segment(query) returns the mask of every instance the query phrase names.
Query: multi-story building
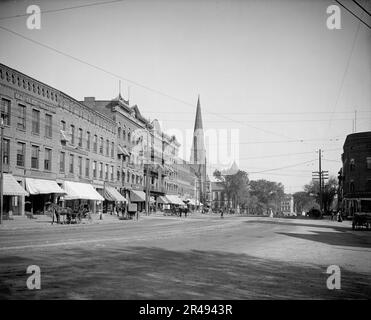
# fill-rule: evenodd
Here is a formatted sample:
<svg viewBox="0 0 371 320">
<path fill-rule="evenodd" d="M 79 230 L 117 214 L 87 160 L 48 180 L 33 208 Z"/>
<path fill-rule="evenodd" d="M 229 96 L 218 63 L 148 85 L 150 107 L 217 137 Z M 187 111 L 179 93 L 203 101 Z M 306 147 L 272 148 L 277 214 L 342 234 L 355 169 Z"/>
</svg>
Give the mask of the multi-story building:
<svg viewBox="0 0 371 320">
<path fill-rule="evenodd" d="M 230 206 L 230 202 L 229 204 L 227 196 L 223 183 L 220 181 L 215 181 L 211 182 L 211 209 L 217 211 L 221 209 L 229 208 Z"/>
<path fill-rule="evenodd" d="M 280 202 L 280 212 L 286 215 L 294 213 L 294 200 L 292 195 L 290 194 L 285 194 Z"/>
<path fill-rule="evenodd" d="M 343 148 L 342 160 L 343 166 L 339 173 L 340 183 L 340 187 L 339 198 L 341 202 L 343 211 L 347 215 L 352 216 L 354 212 L 371 212 L 371 131 L 367 132 L 364 132 L 349 134 L 346 138 Z"/>
<path fill-rule="evenodd" d="M 74 188 L 73 182 L 84 183 L 77 188 L 83 189 L 91 195 L 85 196 L 85 200 L 101 200 L 106 185 L 118 185 L 115 177 L 117 148 L 116 137 L 116 124 L 113 120 L 81 103 L 64 93 L 0 63 L 0 83 L 1 117 L 4 123 L 4 145 L 3 168 L 5 173 L 11 174 L 20 185 L 28 192 L 28 196 L 13 196 L 5 197 L 4 202 L 5 210 L 12 210 L 13 214 L 24 214 L 25 210 L 34 212 L 43 211 L 46 203 L 61 200 L 70 200 L 84 197 L 75 193 L 74 198 L 65 189 Z M 4 185 L 5 192 L 8 186 Z"/>
</svg>

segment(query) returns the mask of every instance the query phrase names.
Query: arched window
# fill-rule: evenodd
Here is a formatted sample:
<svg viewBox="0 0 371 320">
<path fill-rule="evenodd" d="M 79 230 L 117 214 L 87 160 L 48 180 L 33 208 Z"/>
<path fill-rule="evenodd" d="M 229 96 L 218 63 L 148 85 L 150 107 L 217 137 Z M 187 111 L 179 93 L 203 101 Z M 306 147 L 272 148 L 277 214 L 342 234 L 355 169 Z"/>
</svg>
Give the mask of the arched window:
<svg viewBox="0 0 371 320">
<path fill-rule="evenodd" d="M 118 138 L 121 139 L 121 127 L 119 127 L 118 130 Z"/>
<path fill-rule="evenodd" d="M 131 132 L 129 127 L 128 132 L 128 141 L 130 144 L 131 140 Z"/>
<path fill-rule="evenodd" d="M 354 159 L 350 159 L 350 164 L 349 162 L 350 170 L 350 171 L 354 171 L 355 167 L 355 160 Z"/>
<path fill-rule="evenodd" d="M 124 125 L 122 134 L 123 136 L 123 140 L 126 140 L 126 126 Z"/>
</svg>

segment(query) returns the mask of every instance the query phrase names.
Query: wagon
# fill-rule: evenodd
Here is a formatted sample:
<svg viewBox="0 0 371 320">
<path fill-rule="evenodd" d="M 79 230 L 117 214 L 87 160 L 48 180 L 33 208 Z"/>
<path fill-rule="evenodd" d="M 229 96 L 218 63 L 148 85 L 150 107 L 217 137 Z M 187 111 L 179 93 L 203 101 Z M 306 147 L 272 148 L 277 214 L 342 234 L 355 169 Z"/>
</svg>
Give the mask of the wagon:
<svg viewBox="0 0 371 320">
<path fill-rule="evenodd" d="M 352 228 L 353 230 L 362 229 L 363 227 L 367 229 L 367 230 L 371 230 L 371 213 L 354 213 L 352 224 Z"/>
</svg>

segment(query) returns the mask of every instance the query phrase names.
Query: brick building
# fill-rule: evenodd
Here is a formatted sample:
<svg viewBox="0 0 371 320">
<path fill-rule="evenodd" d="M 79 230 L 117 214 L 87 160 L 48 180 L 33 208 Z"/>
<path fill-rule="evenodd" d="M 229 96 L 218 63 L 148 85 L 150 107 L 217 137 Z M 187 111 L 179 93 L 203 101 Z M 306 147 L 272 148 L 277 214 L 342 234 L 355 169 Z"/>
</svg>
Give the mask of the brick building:
<svg viewBox="0 0 371 320">
<path fill-rule="evenodd" d="M 340 188 L 339 197 L 343 211 L 347 215 L 352 216 L 355 211 L 371 212 L 371 131 L 367 132 L 354 133 L 347 136 L 343 148 L 342 161 L 343 165 L 340 171 L 339 181 Z"/>
<path fill-rule="evenodd" d="M 4 123 L 4 139 L 3 166 L 4 172 L 9 174 L 28 192 L 28 196 L 9 196 L 4 198 L 4 205 L 5 211 L 10 210 L 15 214 L 24 214 L 24 211 L 43 212 L 46 203 L 61 200 L 73 200 L 69 194 L 63 189 L 67 180 L 72 187 L 74 182 L 84 183 L 78 187 L 89 189 L 90 199 L 84 199 L 88 202 L 93 201 L 91 205 L 95 206 L 97 200 L 103 200 L 99 193 L 103 194 L 106 185 L 116 185 L 114 174 L 116 167 L 116 126 L 114 121 L 106 116 L 88 107 L 62 92 L 0 63 L 0 83 L 1 117 Z"/>
</svg>

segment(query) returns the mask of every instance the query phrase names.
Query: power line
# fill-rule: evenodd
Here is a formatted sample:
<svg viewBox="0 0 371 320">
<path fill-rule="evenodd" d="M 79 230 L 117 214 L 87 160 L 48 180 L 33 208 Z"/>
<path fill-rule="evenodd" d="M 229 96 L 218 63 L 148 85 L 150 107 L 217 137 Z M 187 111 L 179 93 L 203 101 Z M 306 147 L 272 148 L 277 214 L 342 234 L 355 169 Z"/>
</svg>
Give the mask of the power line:
<svg viewBox="0 0 371 320">
<path fill-rule="evenodd" d="M 44 14 L 49 13 L 58 12 L 70 10 L 83 8 L 88 7 L 103 5 L 116 3 L 125 1 L 127 0 L 112 0 L 114 1 L 99 2 L 91 3 L 83 5 L 74 6 L 70 7 L 66 7 L 57 9 L 41 10 L 40 9 L 40 14 Z M 22 17 L 29 16 L 29 14 L 25 13 L 27 14 L 21 14 L 10 16 L 4 17 L 0 17 L 0 20 L 4 20 Z"/>
<path fill-rule="evenodd" d="M 336 2 L 340 5 L 355 17 L 361 22 L 369 28 L 371 29 L 371 26 L 365 22 L 355 14 L 349 9 L 337 0 L 334 1 Z"/>
<path fill-rule="evenodd" d="M 261 173 L 270 171 L 274 171 L 283 169 L 292 167 L 299 166 L 304 164 L 311 163 L 314 161 L 315 161 L 315 159 L 311 159 L 313 160 L 297 163 L 295 164 L 282 167 L 275 168 L 263 170 L 261 171 L 251 172 L 249 172 L 254 174 L 258 173 Z"/>
<path fill-rule="evenodd" d="M 352 1 L 357 4 L 364 12 L 370 16 L 371 16 L 371 13 L 366 10 L 358 1 L 354 0 Z"/>
<path fill-rule="evenodd" d="M 107 74 L 118 79 L 121 79 L 136 86 L 147 90 L 152 92 L 183 104 L 190 107 L 194 108 L 194 104 L 185 101 L 160 91 L 141 84 L 137 82 L 123 77 L 117 74 L 95 65 L 57 49 L 33 39 L 27 37 L 19 33 L 7 28 L 3 26 L 0 26 L 0 30 L 1 29 L 22 38 L 40 46 L 64 56 L 95 69 Z M 272 135 L 284 137 L 289 138 L 288 136 L 275 132 L 257 127 L 225 116 L 217 113 L 207 111 L 204 113 L 214 115 L 228 120 L 233 122 L 242 124 L 243 125 Z M 303 139 L 297 139 L 297 141 L 303 142 Z"/>
<path fill-rule="evenodd" d="M 354 114 L 354 111 L 337 111 L 333 112 L 329 111 L 310 111 L 308 112 L 228 112 L 228 114 L 239 115 L 292 115 L 297 115 L 318 114 L 331 114 L 335 113 L 340 114 Z M 168 114 L 166 113 L 172 114 L 175 112 L 171 111 L 146 111 L 146 113 L 155 113 L 153 114 L 163 113 Z M 195 112 L 189 111 L 179 111 L 178 114 L 192 114 Z M 371 113 L 371 110 L 357 110 L 358 113 Z M 218 113 L 213 113 L 216 114 L 220 114 Z"/>
<path fill-rule="evenodd" d="M 360 28 L 360 23 L 358 23 L 356 32 L 355 33 L 352 44 L 350 53 L 348 57 L 346 65 L 342 78 L 337 96 L 335 102 L 333 110 L 332 109 L 333 112 L 330 117 L 329 128 L 331 128 L 332 121 L 333 115 L 337 108 L 338 104 L 345 81 L 346 76 L 349 68 L 350 63 L 353 53 Z M 334 1 L 338 2 L 337 0 Z"/>
</svg>

